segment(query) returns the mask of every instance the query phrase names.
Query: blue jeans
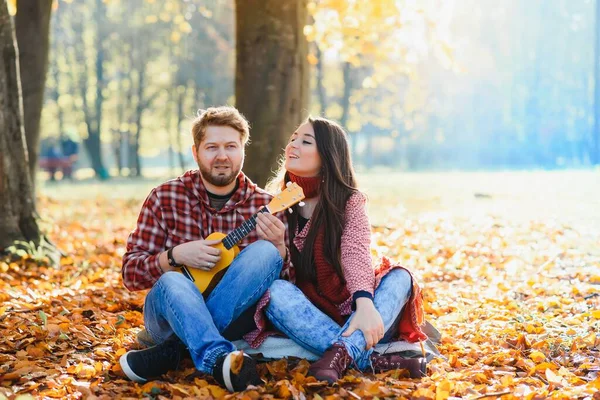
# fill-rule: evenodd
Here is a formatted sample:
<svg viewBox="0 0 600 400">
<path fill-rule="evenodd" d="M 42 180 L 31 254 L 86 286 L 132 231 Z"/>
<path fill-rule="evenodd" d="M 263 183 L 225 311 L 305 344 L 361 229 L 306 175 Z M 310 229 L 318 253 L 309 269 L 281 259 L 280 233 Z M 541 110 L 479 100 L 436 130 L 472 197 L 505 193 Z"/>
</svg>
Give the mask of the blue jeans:
<svg viewBox="0 0 600 400">
<path fill-rule="evenodd" d="M 157 344 L 177 336 L 189 349 L 193 362 L 198 370 L 205 373 L 211 373 L 217 358 L 221 355 L 235 350 L 235 346 L 221 335 L 232 321 L 236 319 L 242 312 L 256 303 L 279 275 L 283 264 L 283 260 L 275 246 L 269 242 L 260 240 L 249 245 L 236 257 L 219 283 L 205 301 L 201 293 L 192 282 L 179 272 L 167 272 L 160 277 L 146 297 L 144 308 L 144 321 L 147 330 Z"/>
<path fill-rule="evenodd" d="M 346 324 L 342 327 L 315 306 L 301 291 L 298 287 L 291 283 L 283 280 L 275 280 L 270 288 L 270 301 L 266 309 L 267 316 L 277 329 L 284 333 L 298 344 L 317 355 L 321 355 L 335 343 L 342 342 L 359 369 L 365 371 L 370 365 L 370 356 L 373 349 L 366 350 L 366 342 L 362 331 L 358 330 L 346 338 L 341 335 L 349 326 L 352 316 L 347 320 Z M 380 343 L 384 343 L 393 339 L 397 331 L 400 313 L 410 297 L 412 290 L 412 280 L 410 274 L 404 269 L 394 269 L 385 276 L 375 291 L 374 300 L 375 306 L 382 318 L 386 334 Z"/>
</svg>

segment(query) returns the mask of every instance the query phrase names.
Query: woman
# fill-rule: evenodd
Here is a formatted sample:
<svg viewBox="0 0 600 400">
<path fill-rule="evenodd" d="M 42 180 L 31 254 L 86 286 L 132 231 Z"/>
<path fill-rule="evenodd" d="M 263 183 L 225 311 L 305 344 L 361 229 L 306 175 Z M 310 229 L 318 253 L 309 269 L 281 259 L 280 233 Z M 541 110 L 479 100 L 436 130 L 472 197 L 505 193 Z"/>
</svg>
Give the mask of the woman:
<svg viewBox="0 0 600 400">
<path fill-rule="evenodd" d="M 264 310 L 268 318 L 276 328 L 307 349 L 323 357 L 309 368 L 309 374 L 331 383 L 342 377 L 351 365 L 365 371 L 370 367 L 380 370 L 395 368 L 408 368 L 414 377 L 424 373 L 425 363 L 424 359 L 404 360 L 398 356 L 380 356 L 373 353 L 373 346 L 399 338 L 413 342 L 427 339 L 420 326 L 423 322 L 420 291 L 408 270 L 384 260 L 376 269 L 372 265 L 370 254 L 370 226 L 366 210 L 366 198 L 357 188 L 346 133 L 337 123 L 323 118 L 310 118 L 293 133 L 285 150 L 285 161 L 273 185 L 285 188 L 284 182 L 293 181 L 303 188 L 306 196 L 304 207 L 295 207 L 289 218 L 291 260 L 294 266 L 290 281 L 276 280 L 270 288 L 270 300 Z"/>
</svg>

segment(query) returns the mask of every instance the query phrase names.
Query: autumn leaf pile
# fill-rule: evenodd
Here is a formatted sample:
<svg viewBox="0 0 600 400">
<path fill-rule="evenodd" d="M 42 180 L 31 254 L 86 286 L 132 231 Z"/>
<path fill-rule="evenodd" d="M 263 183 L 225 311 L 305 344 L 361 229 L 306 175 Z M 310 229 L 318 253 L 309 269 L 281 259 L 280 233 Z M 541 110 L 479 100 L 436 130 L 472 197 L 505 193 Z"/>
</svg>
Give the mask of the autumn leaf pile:
<svg viewBox="0 0 600 400">
<path fill-rule="evenodd" d="M 439 349 L 444 357 L 430 363 L 428 377 L 410 381 L 399 370 L 375 375 L 352 372 L 332 388 L 306 376 L 308 362 L 301 360 L 284 360 L 260 365 L 264 385 L 230 396 L 209 377 L 196 373 L 191 364 L 158 380 L 140 386 L 125 379 L 118 364 L 118 357 L 135 346 L 136 333 L 143 327 L 142 308 L 145 293 L 129 293 L 122 285 L 120 275 L 121 255 L 141 202 L 137 201 L 95 200 L 59 202 L 43 198 L 39 207 L 45 211 L 44 225 L 50 240 L 63 251 L 60 268 L 47 267 L 43 250 L 24 258 L 3 259 L 0 263 L 0 399 L 25 398 L 224 398 L 313 398 L 318 399 L 357 398 L 482 399 L 600 398 L 600 356 L 600 236 L 598 231 L 578 229 L 551 222 L 516 223 L 491 217 L 471 220 L 431 214 L 406 219 L 391 226 L 374 226 L 373 255 L 386 255 L 412 268 L 424 288 L 426 317 L 444 334 Z"/>
</svg>

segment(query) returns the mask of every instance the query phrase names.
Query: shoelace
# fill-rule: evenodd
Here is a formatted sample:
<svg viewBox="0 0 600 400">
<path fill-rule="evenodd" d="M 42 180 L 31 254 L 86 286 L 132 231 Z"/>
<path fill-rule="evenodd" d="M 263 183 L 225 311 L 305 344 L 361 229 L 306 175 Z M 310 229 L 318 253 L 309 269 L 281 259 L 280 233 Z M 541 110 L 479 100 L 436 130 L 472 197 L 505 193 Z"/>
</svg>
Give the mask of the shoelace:
<svg viewBox="0 0 600 400">
<path fill-rule="evenodd" d="M 331 361 L 329 367 L 335 369 L 340 373 L 346 368 L 349 363 L 349 357 L 346 351 L 343 347 L 337 347 L 334 357 Z"/>
</svg>

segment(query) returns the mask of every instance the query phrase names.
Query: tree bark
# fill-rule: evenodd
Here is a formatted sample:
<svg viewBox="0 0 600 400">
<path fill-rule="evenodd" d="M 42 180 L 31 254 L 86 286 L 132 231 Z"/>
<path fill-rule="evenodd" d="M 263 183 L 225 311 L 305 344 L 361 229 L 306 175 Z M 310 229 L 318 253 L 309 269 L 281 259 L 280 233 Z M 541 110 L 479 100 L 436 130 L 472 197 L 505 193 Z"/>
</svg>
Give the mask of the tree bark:
<svg viewBox="0 0 600 400">
<path fill-rule="evenodd" d="M 25 131 L 23 123 L 23 108 L 16 37 L 5 0 L 1 1 L 0 6 L 0 149 L 0 219 L 0 250 L 4 249 L 16 240 L 32 241 L 37 244 L 40 240 L 40 233 L 35 216 L 34 194 L 28 159 Z"/>
<path fill-rule="evenodd" d="M 77 77 L 74 67 L 72 71 L 82 103 L 82 109 L 87 130 L 87 137 L 83 141 L 83 145 L 88 153 L 91 165 L 97 177 L 102 180 L 108 179 L 110 175 L 104 165 L 101 143 L 101 123 L 104 97 L 102 91 L 105 85 L 104 74 L 104 42 L 106 34 L 105 30 L 106 4 L 101 0 L 96 0 L 96 5 L 93 16 L 95 26 L 96 58 L 94 62 L 95 84 L 95 100 L 92 106 L 88 100 L 88 84 L 90 73 L 86 54 L 85 45 L 82 40 L 73 44 L 74 62 L 82 67 L 82 73 Z M 77 20 L 73 25 L 73 35 L 84 36 L 86 21 Z"/>
<path fill-rule="evenodd" d="M 316 80 L 317 96 L 319 100 L 320 112 L 321 115 L 325 115 L 327 108 L 327 101 L 326 90 L 324 84 L 324 75 L 323 54 L 317 42 L 313 42 L 315 50 L 315 55 L 317 60 L 316 69 Z"/>
<path fill-rule="evenodd" d="M 236 0 L 236 71 L 235 86 L 236 106 L 248 119 L 252 127 L 251 134 L 252 145 L 248 149 L 244 170 L 249 177 L 260 185 L 264 185 L 275 169 L 289 137 L 308 111 L 309 87 L 308 45 L 302 31 L 308 19 L 307 0 Z"/>
<path fill-rule="evenodd" d="M 342 98 L 341 96 L 342 115 L 340 121 L 341 126 L 347 129 L 347 123 L 349 118 L 350 106 L 350 99 L 353 88 L 352 66 L 349 62 L 345 62 L 343 69 L 343 80 L 344 84 Z"/>
<path fill-rule="evenodd" d="M 186 165 L 184 157 L 184 151 L 182 141 L 182 137 L 180 129 L 184 118 L 184 114 L 183 110 L 186 91 L 185 86 L 178 86 L 177 109 L 177 126 L 176 130 L 177 136 L 177 148 L 179 164 L 181 169 L 181 172 L 184 173 L 186 169 Z"/>
<path fill-rule="evenodd" d="M 50 18 L 52 9 L 52 0 L 17 1 L 17 13 L 15 17 L 15 26 L 20 58 L 28 62 L 20 62 L 20 72 L 24 111 L 24 126 L 29 157 L 29 169 L 32 180 L 35 184 L 35 173 L 37 169 L 39 138 L 39 131 L 48 62 Z"/>
<path fill-rule="evenodd" d="M 343 69 L 343 93 L 340 101 L 342 108 L 342 113 L 340 121 L 341 126 L 347 131 L 350 138 L 351 150 L 353 158 L 356 162 L 358 158 L 357 155 L 357 138 L 356 134 L 349 132 L 347 128 L 347 125 L 350 113 L 350 99 L 354 86 L 354 81 L 352 71 L 352 66 L 349 62 L 345 62 Z"/>
</svg>

